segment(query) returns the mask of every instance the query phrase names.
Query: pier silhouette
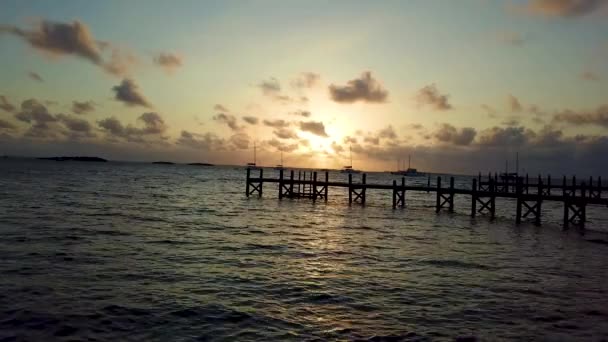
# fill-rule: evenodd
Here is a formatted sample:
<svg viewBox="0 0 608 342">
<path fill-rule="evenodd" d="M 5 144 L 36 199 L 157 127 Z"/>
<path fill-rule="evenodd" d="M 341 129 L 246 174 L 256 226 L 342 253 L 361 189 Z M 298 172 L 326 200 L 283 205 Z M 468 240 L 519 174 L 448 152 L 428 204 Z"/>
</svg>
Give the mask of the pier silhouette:
<svg viewBox="0 0 608 342">
<path fill-rule="evenodd" d="M 368 189 L 392 191 L 392 208 L 405 208 L 406 192 L 434 192 L 436 196 L 435 212 L 443 211 L 454 212 L 454 199 L 456 195 L 471 196 L 470 216 L 474 217 L 480 214 L 488 214 L 492 220 L 496 216 L 496 198 L 508 198 L 516 200 L 516 223 L 529 218 L 537 225 L 541 224 L 543 201 L 563 202 L 563 224 L 565 229 L 571 225 L 584 228 L 587 220 L 586 209 L 589 205 L 608 206 L 608 186 L 602 185 L 601 177 L 596 178 L 590 177 L 588 182 L 577 182 L 576 177 L 568 179 L 564 176 L 560 183 L 552 182 L 551 175 L 544 178 L 540 175 L 533 181 L 529 176 L 501 177 L 496 173 L 485 176 L 479 175 L 472 179 L 471 189 L 455 188 L 454 177 L 450 177 L 447 188 L 442 185 L 442 177 L 438 176 L 434 185 L 431 185 L 431 175 L 427 176 L 427 185 L 407 185 L 405 177 L 401 177 L 400 182 L 393 180 L 392 184 L 375 184 L 367 183 L 367 173 L 361 173 L 360 182 L 353 181 L 353 174 L 348 174 L 348 182 L 329 181 L 329 172 L 325 170 L 321 180 L 317 171 L 297 171 L 297 178 L 294 170 L 289 170 L 289 177 L 285 177 L 285 170 L 280 169 L 278 178 L 265 178 L 263 174 L 264 169 L 260 168 L 258 177 L 252 177 L 250 168 L 247 168 L 246 183 L 246 196 L 263 196 L 264 183 L 278 184 L 278 198 L 308 198 L 314 201 L 321 200 L 327 201 L 329 188 L 348 188 L 348 203 L 365 205 Z"/>
</svg>

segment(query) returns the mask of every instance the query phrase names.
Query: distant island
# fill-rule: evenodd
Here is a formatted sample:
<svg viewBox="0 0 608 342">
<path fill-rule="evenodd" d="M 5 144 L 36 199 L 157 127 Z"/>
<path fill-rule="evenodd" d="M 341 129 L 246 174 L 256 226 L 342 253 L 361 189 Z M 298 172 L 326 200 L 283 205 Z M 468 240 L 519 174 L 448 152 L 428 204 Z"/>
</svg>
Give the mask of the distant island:
<svg viewBox="0 0 608 342">
<path fill-rule="evenodd" d="M 174 165 L 176 163 L 165 161 L 155 161 L 157 162 L 152 162 L 152 164 L 170 165 Z"/>
<path fill-rule="evenodd" d="M 64 161 L 73 161 L 92 162 L 107 162 L 107 160 L 102 158 L 97 157 L 77 156 L 67 157 L 69 156 L 63 156 L 61 157 L 52 157 L 38 158 L 36 159 L 43 160 Z"/>
<path fill-rule="evenodd" d="M 206 163 L 190 163 L 187 165 L 200 166 L 215 166 L 214 164 Z"/>
</svg>

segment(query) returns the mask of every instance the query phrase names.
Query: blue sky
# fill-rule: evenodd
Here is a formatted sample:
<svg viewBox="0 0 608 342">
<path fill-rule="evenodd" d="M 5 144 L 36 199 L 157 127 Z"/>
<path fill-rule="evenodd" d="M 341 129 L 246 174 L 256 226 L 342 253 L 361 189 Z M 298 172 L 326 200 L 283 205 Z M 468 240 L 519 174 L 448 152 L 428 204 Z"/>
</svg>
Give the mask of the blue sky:
<svg viewBox="0 0 608 342">
<path fill-rule="evenodd" d="M 96 152 L 119 158 L 138 156 L 142 159 L 169 156 L 182 160 L 200 159 L 239 164 L 247 162 L 254 139 L 268 158 L 283 149 L 293 164 L 314 164 L 320 167 L 340 167 L 347 147 L 355 145 L 358 162 L 369 169 L 386 169 L 401 155 L 415 150 L 423 167 L 438 169 L 424 154 L 447 147 L 459 153 L 487 153 L 485 143 L 499 133 L 526 132 L 525 144 L 508 149 L 538 148 L 544 132 L 560 132 L 560 143 L 580 144 L 574 137 L 583 135 L 595 142 L 606 135 L 607 125 L 601 108 L 606 102 L 608 70 L 608 24 L 606 7 L 596 1 L 564 0 L 497 1 L 469 0 L 455 2 L 437 1 L 265 1 L 115 1 L 93 2 L 3 1 L 0 25 L 36 33 L 41 22 L 71 25 L 76 21 L 85 26 L 95 42 L 108 42 L 108 48 L 97 47 L 107 62 L 113 49 L 123 58 L 131 55 L 134 61 L 119 74 L 111 74 L 80 55 L 33 45 L 25 37 L 5 32 L 0 35 L 0 93 L 17 108 L 12 112 L 0 111 L 0 118 L 15 127 L 2 131 L 8 146 L 31 146 L 27 149 L 7 147 L 5 153 L 35 154 L 42 146 L 51 152 L 74 140 Z M 52 116 L 62 113 L 90 123 L 90 130 L 78 136 L 64 132 L 55 137 L 30 130 L 34 124 L 16 116 L 26 99 L 57 102 L 44 106 Z M 336 101 L 328 90 L 330 86 L 347 87 L 350 80 L 360 80 L 366 70 L 387 95 L 382 101 L 369 101 L 362 97 L 350 102 Z M 132 80 L 151 105 L 146 108 L 117 99 L 112 89 L 126 79 Z M 125 127 L 139 127 L 136 138 L 100 126 L 99 122 L 113 116 Z M 155 112 L 162 121 L 162 132 L 147 127 L 141 116 L 144 112 Z M 300 88 L 289 86 L 304 72 L 318 75 L 314 85 Z M 95 108 L 85 115 L 71 113 L 73 101 L 92 101 Z M 281 91 L 266 95 L 259 84 L 275 78 Z M 154 62 L 162 54 L 176 56 L 181 63 L 167 67 Z M 325 135 L 302 130 L 302 122 L 322 123 Z M 55 119 L 50 129 L 69 130 L 67 118 Z M 285 120 L 284 128 L 264 124 L 264 120 Z M 396 137 L 380 138 L 380 132 L 390 126 Z M 255 126 L 242 122 L 243 115 L 259 118 Z M 279 138 L 278 129 L 294 131 L 291 138 Z M 306 118 L 289 114 L 299 110 L 311 112 Z M 42 76 L 43 83 L 28 77 L 29 71 Z M 210 147 L 209 136 L 225 141 Z M 116 154 L 116 150 L 134 151 L 126 155 Z M 225 113 L 213 108 L 221 103 Z M 359 137 L 356 144 L 347 137 Z M 228 126 L 231 116 L 236 123 Z"/>
</svg>

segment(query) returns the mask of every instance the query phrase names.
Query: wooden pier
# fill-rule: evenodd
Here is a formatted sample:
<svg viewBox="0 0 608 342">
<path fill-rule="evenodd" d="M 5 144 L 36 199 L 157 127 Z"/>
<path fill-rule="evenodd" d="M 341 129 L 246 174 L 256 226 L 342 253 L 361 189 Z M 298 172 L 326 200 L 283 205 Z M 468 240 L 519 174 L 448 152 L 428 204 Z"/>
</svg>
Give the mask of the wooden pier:
<svg viewBox="0 0 608 342">
<path fill-rule="evenodd" d="M 494 220 L 496 212 L 496 198 L 508 198 L 516 200 L 516 223 L 521 223 L 522 219 L 530 219 L 537 225 L 541 225 L 542 205 L 545 201 L 563 202 L 563 222 L 565 229 L 571 225 L 584 228 L 586 220 L 586 207 L 590 205 L 608 206 L 608 186 L 602 185 L 601 177 L 594 179 L 590 177 L 588 182 L 578 182 L 574 176 L 570 181 L 564 176 L 560 182 L 552 181 L 551 176 L 543 178 L 539 175 L 535 180 L 526 175 L 511 179 L 502 179 L 496 174 L 480 175 L 472 180 L 471 189 L 460 189 L 455 187 L 454 177 L 450 177 L 447 187 L 442 186 L 442 177 L 437 177 L 435 186 L 431 186 L 431 177 L 428 176 L 426 185 L 407 185 L 405 177 L 401 177 L 400 182 L 393 180 L 392 184 L 370 184 L 366 182 L 367 175 L 363 172 L 358 183 L 353 181 L 353 174 L 348 174 L 348 182 L 329 181 L 329 171 L 322 172 L 320 180 L 316 171 L 297 171 L 297 176 L 294 170 L 289 171 L 289 176 L 285 178 L 285 170 L 279 170 L 279 178 L 263 178 L 264 169 L 259 169 L 259 177 L 253 177 L 248 167 L 246 183 L 246 197 L 254 195 L 262 197 L 264 183 L 278 183 L 278 198 L 309 198 L 313 201 L 322 200 L 327 201 L 329 188 L 347 188 L 349 204 L 357 203 L 362 205 L 366 203 L 367 190 L 372 189 L 392 191 L 392 208 L 405 208 L 407 191 L 428 192 L 435 192 L 436 196 L 435 209 L 437 213 L 443 210 L 454 213 L 454 199 L 456 195 L 466 195 L 471 197 L 470 216 L 474 217 L 479 214 L 487 214 Z"/>
</svg>

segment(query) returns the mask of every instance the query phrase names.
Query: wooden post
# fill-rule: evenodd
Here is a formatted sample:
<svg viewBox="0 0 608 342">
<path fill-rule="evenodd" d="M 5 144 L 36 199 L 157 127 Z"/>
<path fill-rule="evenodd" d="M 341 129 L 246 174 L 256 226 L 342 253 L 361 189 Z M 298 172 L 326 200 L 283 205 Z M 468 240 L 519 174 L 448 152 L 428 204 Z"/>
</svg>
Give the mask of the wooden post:
<svg viewBox="0 0 608 342">
<path fill-rule="evenodd" d="M 316 202 L 317 196 L 317 173 L 315 170 L 313 174 L 313 179 L 312 181 L 313 183 L 311 188 L 313 192 L 312 195 L 313 202 Z"/>
<path fill-rule="evenodd" d="M 260 168 L 260 175 L 259 192 L 259 197 L 262 197 L 263 191 L 263 170 L 264 169 Z"/>
<path fill-rule="evenodd" d="M 495 190 L 496 186 L 495 183 L 492 181 L 490 181 L 490 186 L 491 196 L 490 201 L 491 199 L 490 205 L 491 215 L 491 219 L 494 219 L 495 217 L 495 205 L 496 193 L 495 195 L 496 188 Z"/>
<path fill-rule="evenodd" d="M 474 178 L 473 181 L 472 185 L 471 204 L 471 217 L 475 218 L 476 214 L 477 194 L 477 179 Z"/>
<path fill-rule="evenodd" d="M 541 210 L 543 191 L 543 184 L 541 178 L 539 174 L 537 189 L 536 211 L 535 214 L 535 224 L 536 226 L 540 226 L 541 222 Z"/>
<path fill-rule="evenodd" d="M 576 184 L 576 176 L 573 176 L 572 179 L 572 196 L 575 197 L 576 197 L 576 189 L 577 191 Z"/>
<path fill-rule="evenodd" d="M 396 209 L 397 199 L 397 184 L 396 180 L 393 180 L 393 188 L 392 199 L 392 203 L 393 209 Z"/>
<path fill-rule="evenodd" d="M 454 177 L 450 177 L 450 194 L 449 207 L 449 211 L 451 214 L 454 210 Z"/>
<path fill-rule="evenodd" d="M 586 186 L 585 182 L 581 182 L 581 197 L 579 209 L 580 210 L 579 225 L 581 229 L 585 229 L 586 213 L 586 203 L 587 203 L 585 198 L 586 196 Z"/>
<path fill-rule="evenodd" d="M 290 172 L 290 194 L 289 192 L 290 198 L 293 198 L 294 180 L 294 172 L 292 169 Z"/>
<path fill-rule="evenodd" d="M 361 200 L 361 204 L 364 205 L 365 205 L 366 199 L 366 174 L 365 172 L 362 176 L 362 186 L 361 193 L 362 195 Z"/>
<path fill-rule="evenodd" d="M 402 186 L 401 193 L 401 208 L 405 207 L 405 192 L 406 194 L 405 185 L 406 185 L 405 181 L 405 177 L 402 177 L 402 183 L 401 181 Z"/>
<path fill-rule="evenodd" d="M 518 176 L 516 183 L 516 224 L 520 224 L 521 223 L 522 211 L 522 200 L 523 202 L 522 195 L 522 181 Z"/>
<path fill-rule="evenodd" d="M 248 167 L 246 171 L 246 197 L 249 197 L 250 193 L 250 173 L 251 171 L 249 167 Z"/>
<path fill-rule="evenodd" d="M 283 197 L 283 178 L 284 170 L 282 169 L 280 170 L 279 171 L 279 199 L 281 200 Z"/>
<path fill-rule="evenodd" d="M 530 193 L 529 192 L 529 179 L 528 174 L 526 174 L 525 181 L 525 186 L 526 194 Z"/>
<path fill-rule="evenodd" d="M 350 173 L 348 174 L 348 178 L 349 188 L 348 186 L 349 192 L 349 204 L 352 204 L 352 174 Z"/>
<path fill-rule="evenodd" d="M 326 170 L 325 175 L 325 181 L 324 198 L 325 202 L 329 201 L 328 200 L 328 184 L 329 180 L 328 173 Z"/>
<path fill-rule="evenodd" d="M 429 193 L 429 189 L 431 186 L 431 177 L 429 173 L 427 180 L 427 193 Z"/>
<path fill-rule="evenodd" d="M 439 213 L 441 205 L 441 178 L 440 175 L 437 179 L 436 200 L 436 213 Z"/>
</svg>

